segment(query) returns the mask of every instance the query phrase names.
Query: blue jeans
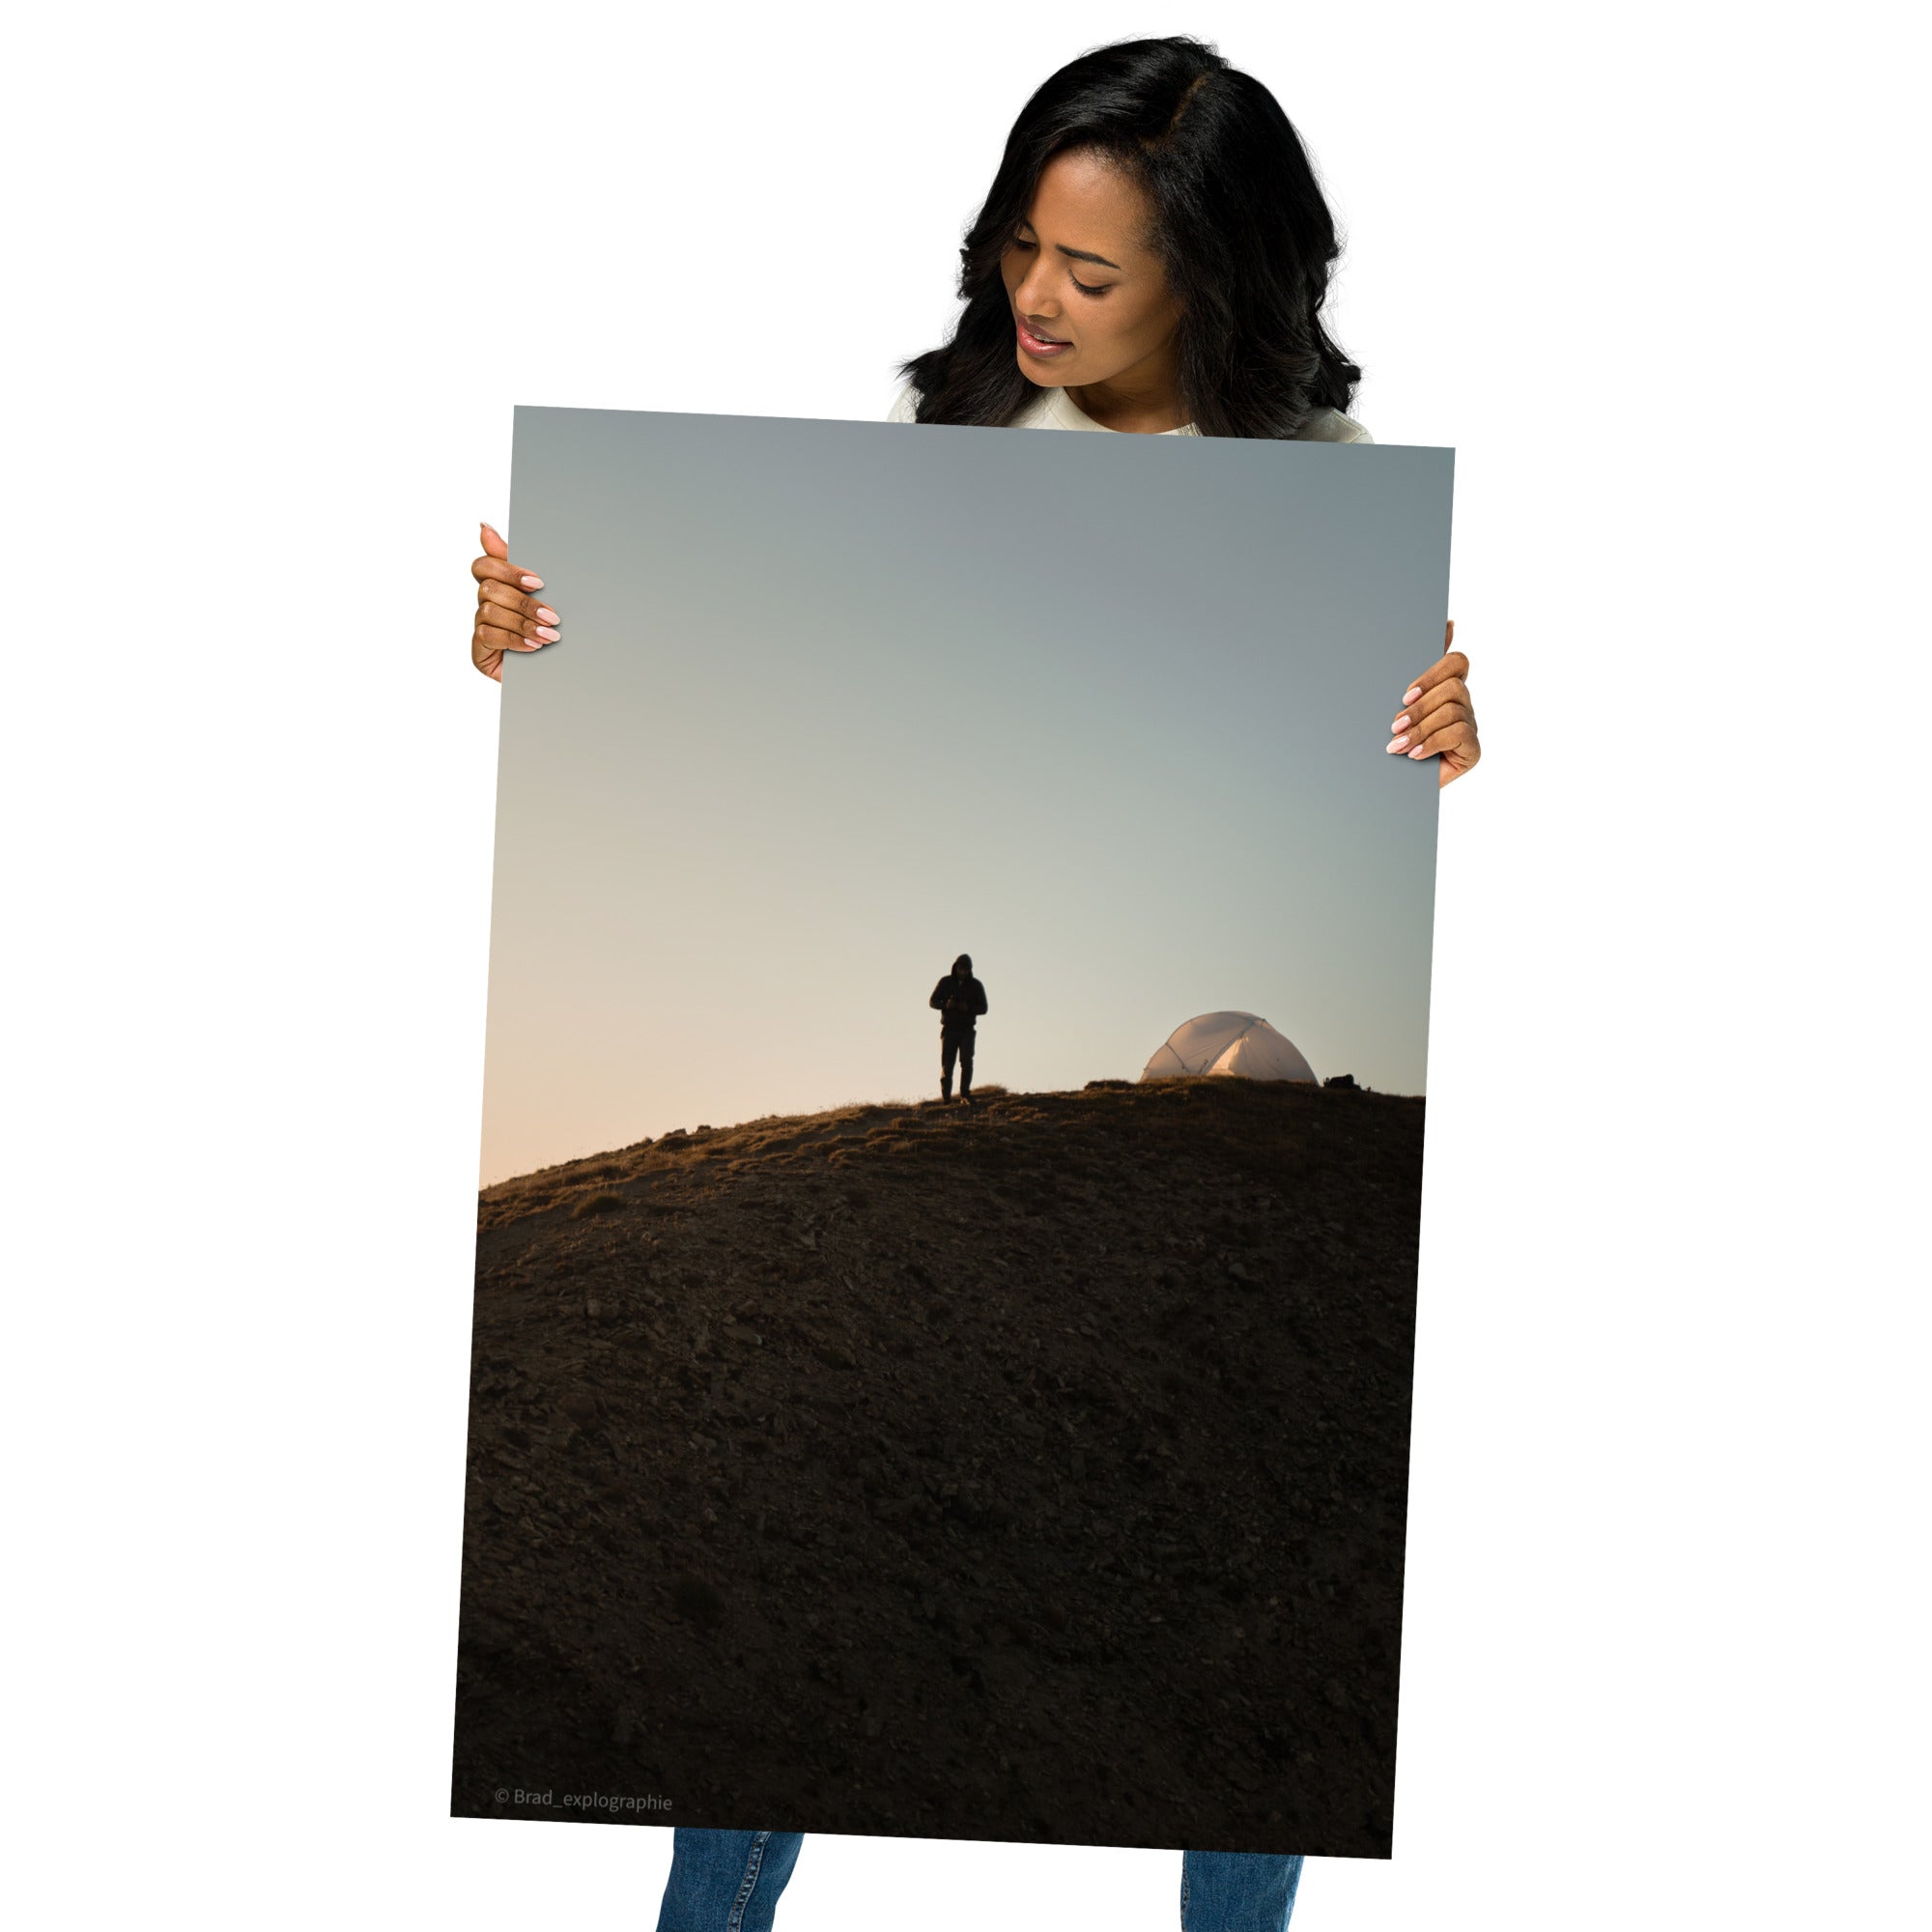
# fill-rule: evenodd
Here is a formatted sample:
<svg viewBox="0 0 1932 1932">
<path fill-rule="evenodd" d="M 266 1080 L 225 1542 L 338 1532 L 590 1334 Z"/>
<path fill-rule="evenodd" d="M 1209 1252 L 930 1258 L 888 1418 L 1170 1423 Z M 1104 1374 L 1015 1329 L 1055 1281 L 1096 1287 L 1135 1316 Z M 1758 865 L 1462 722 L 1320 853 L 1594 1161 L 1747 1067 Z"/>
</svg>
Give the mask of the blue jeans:
<svg viewBox="0 0 1932 1932">
<path fill-rule="evenodd" d="M 678 1828 L 674 1833 L 672 1861 L 656 1932 L 772 1932 L 779 1898 L 792 1872 L 803 1843 L 803 1833 L 737 1832 Z M 1181 1932 L 1282 1932 L 1289 1922 L 1303 1862 L 1299 1855 L 1184 1852 L 1179 1901 Z"/>
</svg>

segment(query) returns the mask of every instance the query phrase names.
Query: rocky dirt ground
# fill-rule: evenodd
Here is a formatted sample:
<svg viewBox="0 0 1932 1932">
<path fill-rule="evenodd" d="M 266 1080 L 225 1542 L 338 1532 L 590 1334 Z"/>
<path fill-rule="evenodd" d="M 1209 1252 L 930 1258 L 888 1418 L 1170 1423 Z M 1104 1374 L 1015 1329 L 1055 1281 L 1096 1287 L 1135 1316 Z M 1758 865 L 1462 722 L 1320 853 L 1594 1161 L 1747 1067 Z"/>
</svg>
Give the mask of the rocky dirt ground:
<svg viewBox="0 0 1932 1932">
<path fill-rule="evenodd" d="M 975 1107 L 865 1107 L 680 1134 L 500 1184 L 481 1197 L 453 1796 L 458 1815 L 527 1815 L 497 1790 L 582 1794 L 668 1801 L 634 1822 L 1387 1857 L 1389 1848 L 1424 1102 L 1374 1094 L 1213 1079 L 985 1097 Z"/>
</svg>

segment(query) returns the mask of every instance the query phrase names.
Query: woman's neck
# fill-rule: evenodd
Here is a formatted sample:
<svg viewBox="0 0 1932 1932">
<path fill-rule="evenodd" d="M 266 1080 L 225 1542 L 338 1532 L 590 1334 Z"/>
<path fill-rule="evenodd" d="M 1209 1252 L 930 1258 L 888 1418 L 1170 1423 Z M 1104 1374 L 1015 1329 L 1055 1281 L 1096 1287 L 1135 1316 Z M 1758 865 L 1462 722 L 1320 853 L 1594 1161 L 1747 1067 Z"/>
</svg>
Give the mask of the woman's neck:
<svg viewBox="0 0 1932 1932">
<path fill-rule="evenodd" d="M 1106 382 L 1067 388 L 1066 394 L 1083 413 L 1109 430 L 1127 433 L 1162 434 L 1182 427 L 1188 419 L 1179 400 L 1177 360 L 1171 342 Z"/>
</svg>

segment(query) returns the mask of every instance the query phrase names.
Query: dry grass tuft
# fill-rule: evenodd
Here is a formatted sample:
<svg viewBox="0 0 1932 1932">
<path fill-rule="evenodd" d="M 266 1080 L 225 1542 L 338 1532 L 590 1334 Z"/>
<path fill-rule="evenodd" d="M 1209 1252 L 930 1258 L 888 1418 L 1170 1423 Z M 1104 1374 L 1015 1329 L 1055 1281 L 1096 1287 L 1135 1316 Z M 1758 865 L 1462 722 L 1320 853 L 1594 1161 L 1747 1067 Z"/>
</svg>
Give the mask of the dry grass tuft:
<svg viewBox="0 0 1932 1932">
<path fill-rule="evenodd" d="M 571 1208 L 572 1219 L 579 1219 L 623 1209 L 627 1204 L 621 1195 L 606 1190 L 598 1192 L 581 1200 Z"/>
</svg>

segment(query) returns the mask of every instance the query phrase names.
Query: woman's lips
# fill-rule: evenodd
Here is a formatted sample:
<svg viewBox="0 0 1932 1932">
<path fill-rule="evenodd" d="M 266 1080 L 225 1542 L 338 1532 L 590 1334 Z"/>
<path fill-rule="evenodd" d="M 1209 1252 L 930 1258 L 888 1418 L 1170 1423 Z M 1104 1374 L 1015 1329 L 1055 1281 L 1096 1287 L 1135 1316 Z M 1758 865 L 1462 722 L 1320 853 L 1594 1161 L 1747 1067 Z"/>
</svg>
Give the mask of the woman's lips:
<svg viewBox="0 0 1932 1932">
<path fill-rule="evenodd" d="M 1072 345 L 1068 342 L 1039 335 L 1030 328 L 1024 319 L 1016 317 L 1017 339 L 1022 352 L 1041 359 L 1048 359 L 1069 349 Z"/>
</svg>

